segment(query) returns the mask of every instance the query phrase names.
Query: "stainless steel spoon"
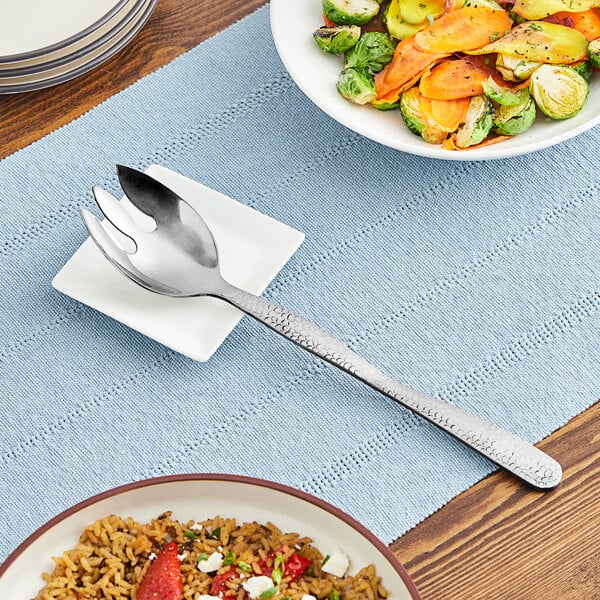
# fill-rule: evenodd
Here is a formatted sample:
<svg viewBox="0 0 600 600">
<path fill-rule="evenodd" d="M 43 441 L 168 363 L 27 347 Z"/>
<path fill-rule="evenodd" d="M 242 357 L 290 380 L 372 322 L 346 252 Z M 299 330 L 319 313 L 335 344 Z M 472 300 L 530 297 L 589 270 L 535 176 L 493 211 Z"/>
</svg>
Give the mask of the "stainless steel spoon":
<svg viewBox="0 0 600 600">
<path fill-rule="evenodd" d="M 129 252 L 110 235 L 107 228 L 90 212 L 82 208 L 81 215 L 90 234 L 100 250 L 113 265 L 136 283 L 153 292 L 173 297 L 214 296 L 224 300 L 303 348 L 360 380 L 444 430 L 536 489 L 546 491 L 554 488 L 561 482 L 562 470 L 557 462 L 528 442 L 473 414 L 397 382 L 315 324 L 283 307 L 231 285 L 220 274 L 217 248 L 210 230 L 194 209 L 174 192 L 145 173 L 123 166 L 117 166 L 118 176 L 126 196 L 137 209 L 154 220 L 155 228 L 150 232 L 143 230 L 133 222 L 115 198 L 100 188 L 93 188 L 98 207 L 113 226 L 129 239 L 133 251 Z"/>
</svg>

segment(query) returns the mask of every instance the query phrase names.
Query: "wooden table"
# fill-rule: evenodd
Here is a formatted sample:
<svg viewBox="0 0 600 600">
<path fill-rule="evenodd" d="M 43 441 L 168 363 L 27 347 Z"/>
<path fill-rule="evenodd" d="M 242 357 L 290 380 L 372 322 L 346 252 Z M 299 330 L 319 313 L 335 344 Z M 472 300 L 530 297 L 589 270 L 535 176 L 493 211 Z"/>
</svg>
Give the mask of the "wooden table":
<svg viewBox="0 0 600 600">
<path fill-rule="evenodd" d="M 414 579 L 425 600 L 600 600 L 600 406 L 598 402 L 538 445 L 562 464 L 565 476 L 559 488 L 549 493 L 533 492 L 503 473 L 494 474 L 460 495 L 443 508 L 393 543 L 391 547 Z M 78 117 L 96 105 L 264 4 L 266 0 L 227 0 L 221 3 L 207 0 L 159 0 L 153 17 L 131 44 L 97 69 L 75 80 L 53 88 L 17 95 L 0 96 L 0 158 L 5 157 Z"/>
</svg>

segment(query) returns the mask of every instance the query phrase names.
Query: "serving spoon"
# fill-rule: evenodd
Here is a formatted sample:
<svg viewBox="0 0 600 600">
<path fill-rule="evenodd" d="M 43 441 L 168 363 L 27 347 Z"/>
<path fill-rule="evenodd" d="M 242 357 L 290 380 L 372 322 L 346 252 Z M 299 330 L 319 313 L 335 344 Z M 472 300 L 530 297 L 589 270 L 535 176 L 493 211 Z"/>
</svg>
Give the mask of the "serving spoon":
<svg viewBox="0 0 600 600">
<path fill-rule="evenodd" d="M 525 440 L 469 412 L 397 382 L 314 323 L 281 306 L 232 285 L 223 279 L 220 272 L 217 247 L 211 231 L 197 212 L 173 191 L 149 175 L 129 167 L 118 165 L 117 170 L 121 185 L 132 206 L 154 221 L 154 230 L 146 231 L 135 223 L 112 195 L 97 186 L 93 188 L 94 197 L 102 213 L 124 238 L 120 244 L 109 228 L 84 208 L 80 209 L 83 220 L 92 238 L 102 253 L 119 271 L 139 285 L 153 292 L 172 297 L 212 296 L 222 299 L 301 347 L 356 378 L 439 427 L 537 490 L 545 491 L 555 488 L 561 481 L 562 471 L 558 462 Z"/>
</svg>

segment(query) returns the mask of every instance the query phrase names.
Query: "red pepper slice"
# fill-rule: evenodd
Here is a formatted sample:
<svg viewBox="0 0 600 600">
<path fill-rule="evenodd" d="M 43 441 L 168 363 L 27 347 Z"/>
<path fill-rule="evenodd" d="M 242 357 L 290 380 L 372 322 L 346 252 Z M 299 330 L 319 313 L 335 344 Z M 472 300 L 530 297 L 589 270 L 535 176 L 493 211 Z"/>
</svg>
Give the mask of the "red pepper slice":
<svg viewBox="0 0 600 600">
<path fill-rule="evenodd" d="M 311 560 L 296 553 L 293 553 L 285 562 L 284 577 L 290 577 L 292 582 L 296 581 L 300 578 L 307 568 L 312 562 Z"/>
<path fill-rule="evenodd" d="M 178 556 L 178 550 L 175 542 L 169 542 L 162 549 L 155 560 L 150 566 L 139 587 L 137 595 L 137 600 L 182 600 L 183 596 L 183 583 L 181 569 L 181 565 Z"/>
</svg>

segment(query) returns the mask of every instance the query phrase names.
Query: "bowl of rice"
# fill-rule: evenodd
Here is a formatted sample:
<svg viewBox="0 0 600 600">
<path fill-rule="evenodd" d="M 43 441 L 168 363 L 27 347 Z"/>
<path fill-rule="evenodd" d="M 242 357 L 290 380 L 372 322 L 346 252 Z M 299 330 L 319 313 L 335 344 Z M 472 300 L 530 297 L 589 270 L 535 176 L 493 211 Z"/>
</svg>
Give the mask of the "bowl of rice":
<svg viewBox="0 0 600 600">
<path fill-rule="evenodd" d="M 0 567 L 0 598 L 31 600 L 137 600 L 139 586 L 164 546 L 176 544 L 182 579 L 182 599 L 190 600 L 419 600 L 420 596 L 408 574 L 387 546 L 362 525 L 339 509 L 313 496 L 281 484 L 243 476 L 219 474 L 188 474 L 156 478 L 128 484 L 99 494 L 68 509 L 37 530 L 16 549 Z"/>
</svg>

